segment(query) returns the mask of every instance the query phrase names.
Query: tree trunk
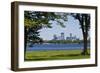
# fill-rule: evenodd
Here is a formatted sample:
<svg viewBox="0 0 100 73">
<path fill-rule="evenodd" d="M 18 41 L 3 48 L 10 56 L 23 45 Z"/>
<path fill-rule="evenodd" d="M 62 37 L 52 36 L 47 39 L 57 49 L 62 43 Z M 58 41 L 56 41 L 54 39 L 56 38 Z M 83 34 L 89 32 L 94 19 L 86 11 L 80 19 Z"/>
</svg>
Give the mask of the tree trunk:
<svg viewBox="0 0 100 73">
<path fill-rule="evenodd" d="M 88 33 L 87 26 L 85 26 L 85 30 L 83 35 L 84 47 L 82 53 L 82 55 L 87 55 L 88 54 L 87 47 L 88 41 L 87 43 Z"/>
<path fill-rule="evenodd" d="M 84 15 L 84 18 L 82 15 L 82 22 L 81 23 L 83 36 L 83 41 L 84 45 L 83 50 L 81 54 L 83 55 L 87 55 L 88 54 L 87 47 L 87 42 L 88 32 L 88 28 L 87 24 L 88 26 L 87 20 L 87 16 Z M 85 21 L 85 26 L 84 24 Z"/>
<path fill-rule="evenodd" d="M 24 30 L 24 61 L 25 59 L 26 53 L 27 41 L 27 27 L 25 27 Z"/>
<path fill-rule="evenodd" d="M 88 54 L 87 49 L 87 34 L 83 35 L 84 37 L 83 36 L 84 40 L 83 38 L 84 43 L 84 47 L 82 53 L 82 55 L 87 55 Z"/>
</svg>

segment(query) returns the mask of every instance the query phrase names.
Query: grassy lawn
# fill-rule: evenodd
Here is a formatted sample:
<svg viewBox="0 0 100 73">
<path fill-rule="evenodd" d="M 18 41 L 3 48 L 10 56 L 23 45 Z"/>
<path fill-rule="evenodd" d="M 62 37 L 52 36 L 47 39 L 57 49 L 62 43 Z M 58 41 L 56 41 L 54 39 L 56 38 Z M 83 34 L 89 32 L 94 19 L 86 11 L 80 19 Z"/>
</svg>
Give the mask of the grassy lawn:
<svg viewBox="0 0 100 73">
<path fill-rule="evenodd" d="M 84 55 L 86 56 L 82 55 L 81 54 L 82 50 L 44 50 L 46 51 L 42 50 L 44 51 L 28 51 L 26 52 L 25 61 L 34 61 L 47 60 L 65 60 L 78 59 L 83 59 L 90 58 L 90 55 Z M 90 50 L 87 51 L 90 53 Z"/>
</svg>

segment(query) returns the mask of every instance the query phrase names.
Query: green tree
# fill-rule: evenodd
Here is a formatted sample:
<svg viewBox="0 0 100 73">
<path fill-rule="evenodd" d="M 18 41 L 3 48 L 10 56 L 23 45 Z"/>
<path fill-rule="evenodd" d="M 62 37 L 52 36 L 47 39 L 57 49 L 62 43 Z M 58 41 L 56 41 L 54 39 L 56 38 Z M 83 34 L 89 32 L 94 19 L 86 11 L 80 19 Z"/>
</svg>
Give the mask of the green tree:
<svg viewBox="0 0 100 73">
<path fill-rule="evenodd" d="M 82 32 L 83 36 L 84 48 L 82 52 L 82 55 L 84 55 L 88 54 L 87 50 L 87 46 L 88 40 L 87 39 L 89 34 L 90 24 L 90 14 L 85 14 L 75 13 L 71 13 L 71 14 L 74 18 L 78 20 L 81 27 Z"/>
<path fill-rule="evenodd" d="M 36 40 L 37 39 L 38 41 L 39 37 L 38 38 L 39 34 L 38 30 L 42 28 L 47 28 L 45 27 L 50 28 L 52 28 L 51 24 L 53 23 L 50 21 L 56 21 L 57 23 L 58 24 L 62 26 L 63 27 L 64 27 L 62 19 L 63 19 L 65 22 L 66 18 L 64 15 L 66 14 L 62 13 L 48 12 L 36 12 L 32 11 L 34 12 L 30 11 L 25 11 L 24 18 L 25 16 L 24 24 L 25 22 L 25 32 L 26 38 L 24 39 L 30 40 L 31 39 Z"/>
<path fill-rule="evenodd" d="M 24 25 L 25 23 L 24 27 L 25 31 L 24 29 L 25 37 L 25 53 L 26 51 L 27 42 L 36 43 L 44 42 L 43 41 L 43 39 L 39 37 L 39 30 L 43 28 L 52 28 L 52 24 L 51 26 L 52 22 L 56 22 L 56 24 L 62 26 L 60 27 L 65 27 L 63 23 L 65 21 L 67 21 L 67 15 L 66 17 L 67 14 L 66 13 L 62 13 L 50 12 L 43 12 L 29 11 L 24 11 Z"/>
</svg>

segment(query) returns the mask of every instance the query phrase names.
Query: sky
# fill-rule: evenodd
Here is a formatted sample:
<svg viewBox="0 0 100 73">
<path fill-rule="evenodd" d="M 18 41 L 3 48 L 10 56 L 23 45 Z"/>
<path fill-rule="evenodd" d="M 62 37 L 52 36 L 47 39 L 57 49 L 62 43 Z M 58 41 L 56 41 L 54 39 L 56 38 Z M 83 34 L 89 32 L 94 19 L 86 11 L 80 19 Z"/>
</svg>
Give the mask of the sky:
<svg viewBox="0 0 100 73">
<path fill-rule="evenodd" d="M 64 22 L 65 28 L 63 28 L 59 25 L 58 25 L 54 22 L 52 22 L 52 28 L 41 28 L 43 29 L 39 30 L 40 34 L 39 32 L 41 38 L 43 38 L 43 40 L 52 40 L 53 38 L 54 33 L 55 35 L 60 36 L 62 32 L 64 33 L 65 37 L 68 37 L 70 34 L 71 32 L 73 36 L 75 36 L 80 39 L 84 39 L 82 38 L 83 36 L 82 35 L 82 31 L 79 24 L 79 21 L 75 19 L 71 16 L 68 16 L 68 21 L 66 21 Z"/>
</svg>

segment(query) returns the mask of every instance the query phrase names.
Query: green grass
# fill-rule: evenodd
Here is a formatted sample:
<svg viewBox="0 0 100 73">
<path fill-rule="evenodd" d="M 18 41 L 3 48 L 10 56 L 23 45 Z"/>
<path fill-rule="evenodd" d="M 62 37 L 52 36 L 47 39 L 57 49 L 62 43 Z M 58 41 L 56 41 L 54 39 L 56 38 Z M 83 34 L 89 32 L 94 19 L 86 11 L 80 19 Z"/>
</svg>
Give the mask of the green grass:
<svg viewBox="0 0 100 73">
<path fill-rule="evenodd" d="M 78 59 L 83 59 L 90 58 L 90 55 L 86 55 L 81 55 L 82 50 L 47 50 L 43 51 L 28 51 L 26 52 L 25 61 L 34 61 L 47 60 L 65 60 Z M 90 54 L 90 50 L 88 50 L 88 53 Z"/>
</svg>

